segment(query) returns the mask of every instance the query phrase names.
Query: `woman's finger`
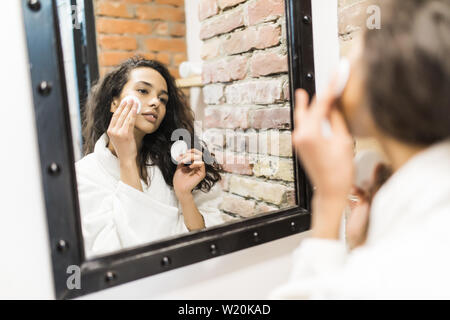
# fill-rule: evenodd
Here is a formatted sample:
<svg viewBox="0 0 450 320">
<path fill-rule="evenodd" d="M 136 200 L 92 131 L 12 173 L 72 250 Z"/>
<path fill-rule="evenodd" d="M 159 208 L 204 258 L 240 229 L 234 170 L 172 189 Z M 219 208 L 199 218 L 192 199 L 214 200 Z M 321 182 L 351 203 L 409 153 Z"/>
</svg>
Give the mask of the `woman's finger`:
<svg viewBox="0 0 450 320">
<path fill-rule="evenodd" d="M 337 98 L 336 95 L 337 77 L 333 77 L 328 86 L 327 87 L 314 104 L 313 113 L 315 117 L 319 118 L 323 118 L 328 117 L 331 110 L 332 110 Z"/>
<path fill-rule="evenodd" d="M 201 161 L 202 159 L 202 157 L 198 155 L 195 155 L 191 153 L 185 155 L 177 162 L 183 163 L 197 161 L 195 160 Z"/>
<path fill-rule="evenodd" d="M 122 128 L 123 126 L 123 124 L 129 113 L 131 109 L 132 103 L 130 100 L 129 102 L 127 102 L 125 107 L 123 109 L 119 118 L 116 123 L 115 127 L 118 128 Z"/>
<path fill-rule="evenodd" d="M 202 161 L 194 161 L 190 166 L 189 164 L 189 168 L 193 169 L 198 168 L 202 168 L 200 167 L 204 166 L 204 162 Z"/>
<path fill-rule="evenodd" d="M 334 134 L 343 135 L 347 136 L 349 133 L 347 125 L 343 116 L 340 111 L 336 109 L 332 109 L 330 112 L 329 118 L 331 127 Z"/>
<path fill-rule="evenodd" d="M 135 105 L 133 105 L 129 113 L 128 114 L 123 126 L 124 129 L 128 132 L 132 132 L 132 131 L 134 128 L 134 126 L 136 118 L 137 106 Z"/>
<path fill-rule="evenodd" d="M 112 128 L 116 125 L 117 121 L 119 118 L 122 112 L 122 111 L 126 104 L 126 101 L 121 101 L 121 102 L 116 110 L 113 114 L 110 124 L 110 128 Z"/>
<path fill-rule="evenodd" d="M 295 94 L 296 98 L 296 102 L 295 103 L 297 114 L 300 120 L 302 119 L 304 115 L 307 111 L 309 102 L 309 96 L 306 90 L 302 89 L 297 89 Z"/>
</svg>

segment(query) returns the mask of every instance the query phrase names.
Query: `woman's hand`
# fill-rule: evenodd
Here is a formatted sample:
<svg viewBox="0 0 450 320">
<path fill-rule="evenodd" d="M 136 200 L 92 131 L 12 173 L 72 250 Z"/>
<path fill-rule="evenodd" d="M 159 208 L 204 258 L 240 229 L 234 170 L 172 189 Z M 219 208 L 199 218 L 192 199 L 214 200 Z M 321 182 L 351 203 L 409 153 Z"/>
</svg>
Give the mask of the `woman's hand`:
<svg viewBox="0 0 450 320">
<path fill-rule="evenodd" d="M 364 244 L 366 240 L 369 222 L 370 212 L 371 199 L 368 199 L 367 193 L 360 189 L 355 187 L 351 194 L 358 199 L 355 201 L 350 205 L 349 204 L 350 210 L 349 215 L 347 216 L 345 229 L 346 233 L 346 241 L 348 246 L 351 250 L 355 248 Z"/>
<path fill-rule="evenodd" d="M 131 101 L 122 101 L 118 108 L 114 113 L 107 131 L 110 141 L 113 146 L 118 158 L 122 162 L 135 162 L 137 155 L 137 147 L 134 135 L 134 129 L 136 118 L 137 106 L 134 101 L 130 100 Z"/>
<path fill-rule="evenodd" d="M 313 202 L 313 215 L 312 220 L 313 234 L 318 237 L 331 238 L 338 238 L 340 222 L 353 182 L 354 169 L 353 162 L 353 139 L 349 133 L 342 115 L 335 107 L 334 87 L 330 86 L 327 91 L 321 99 L 315 99 L 308 107 L 308 93 L 304 90 L 300 89 L 296 91 L 295 128 L 293 135 L 293 143 L 312 182 L 316 189 Z M 327 137 L 323 135 L 322 128 L 324 120 L 328 120 L 331 127 L 332 134 Z"/>
<path fill-rule="evenodd" d="M 205 164 L 202 159 L 202 152 L 196 149 L 190 149 L 183 155 L 182 155 L 177 159 L 178 163 L 173 179 L 174 190 L 176 194 L 179 199 L 187 196 L 191 196 L 191 191 L 205 178 L 206 174 Z M 188 166 L 185 166 L 184 163 L 192 163 Z"/>
<path fill-rule="evenodd" d="M 392 169 L 387 165 L 383 163 L 379 163 L 376 167 L 372 175 L 371 184 L 368 190 L 363 190 L 354 186 L 351 194 L 357 198 L 357 201 L 350 205 L 350 213 L 346 220 L 346 242 L 351 250 L 364 244 L 367 238 L 367 234 L 369 226 L 370 216 L 370 210 L 373 198 L 381 187 L 389 178 L 392 174 Z"/>
<path fill-rule="evenodd" d="M 107 131 L 111 143 L 118 157 L 120 166 L 120 177 L 121 181 L 138 190 L 143 191 L 140 178 L 138 165 L 136 161 L 137 153 L 137 147 L 134 135 L 134 128 L 136 119 L 137 105 L 133 100 L 122 102 L 114 113 Z"/>
</svg>

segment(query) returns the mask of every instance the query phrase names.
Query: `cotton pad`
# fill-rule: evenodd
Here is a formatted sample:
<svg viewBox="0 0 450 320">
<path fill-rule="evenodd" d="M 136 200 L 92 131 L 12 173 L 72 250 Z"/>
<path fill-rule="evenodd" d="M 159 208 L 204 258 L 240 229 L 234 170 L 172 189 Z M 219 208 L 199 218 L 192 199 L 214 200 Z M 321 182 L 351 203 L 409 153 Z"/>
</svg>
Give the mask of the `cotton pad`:
<svg viewBox="0 0 450 320">
<path fill-rule="evenodd" d="M 337 73 L 338 73 L 337 77 L 338 77 L 337 81 L 336 90 L 336 96 L 339 97 L 342 95 L 345 88 L 348 82 L 349 77 L 350 73 L 350 63 L 348 59 L 344 58 L 342 58 L 339 64 Z"/>
<path fill-rule="evenodd" d="M 345 88 L 348 82 L 350 71 L 350 63 L 348 59 L 344 58 L 340 62 L 337 71 L 337 76 L 336 93 L 335 91 L 336 97 L 340 97 L 342 95 Z M 321 126 L 322 136 L 329 139 L 332 135 L 332 131 L 330 123 L 328 120 L 322 120 Z"/>
<path fill-rule="evenodd" d="M 126 96 L 126 97 L 122 99 L 122 103 L 123 101 L 127 101 L 127 102 L 131 100 L 137 103 L 137 113 L 138 115 L 141 111 L 141 103 L 139 99 L 135 96 L 131 95 L 130 95 Z"/>
<path fill-rule="evenodd" d="M 188 150 L 188 146 L 186 142 L 182 140 L 179 140 L 174 143 L 173 144 L 171 148 L 171 156 L 174 162 L 177 163 L 178 163 L 177 159 L 179 155 L 186 153 Z"/>
</svg>

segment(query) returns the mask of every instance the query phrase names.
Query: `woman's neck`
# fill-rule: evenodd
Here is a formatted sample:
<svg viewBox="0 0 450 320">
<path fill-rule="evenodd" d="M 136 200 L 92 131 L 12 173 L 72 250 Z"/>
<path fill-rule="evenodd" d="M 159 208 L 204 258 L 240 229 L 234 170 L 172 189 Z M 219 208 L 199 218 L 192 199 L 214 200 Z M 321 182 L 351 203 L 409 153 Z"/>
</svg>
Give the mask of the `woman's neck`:
<svg viewBox="0 0 450 320">
<path fill-rule="evenodd" d="M 421 145 L 406 144 L 392 138 L 384 136 L 378 139 L 388 159 L 393 170 L 396 171 L 417 154 L 427 148 L 427 146 Z"/>
</svg>

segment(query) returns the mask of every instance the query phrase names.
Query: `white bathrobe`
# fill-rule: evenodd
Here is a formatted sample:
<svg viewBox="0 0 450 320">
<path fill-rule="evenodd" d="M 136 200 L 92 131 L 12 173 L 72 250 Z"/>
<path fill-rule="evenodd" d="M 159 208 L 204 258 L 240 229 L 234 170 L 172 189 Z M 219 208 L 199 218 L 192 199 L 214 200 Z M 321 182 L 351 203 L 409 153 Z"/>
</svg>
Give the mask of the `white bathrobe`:
<svg viewBox="0 0 450 320">
<path fill-rule="evenodd" d="M 434 145 L 415 156 L 396 172 L 378 192 L 372 203 L 367 243 L 348 253 L 344 241 L 306 238 L 294 252 L 292 271 L 289 282 L 271 293 L 270 298 L 279 299 L 450 299 L 450 139 Z"/>
<path fill-rule="evenodd" d="M 141 179 L 142 192 L 120 181 L 120 170 L 118 158 L 106 147 L 109 139 L 105 132 L 96 143 L 94 151 L 75 163 L 77 177 L 83 236 L 86 256 L 90 257 L 144 244 L 176 235 L 189 232 L 185 225 L 180 205 L 175 195 L 173 188 L 167 185 L 160 170 L 157 166 L 148 167 L 147 171 L 151 181 L 149 188 Z M 210 227 L 224 222 L 223 217 L 218 207 L 222 199 L 220 186 L 217 182 L 208 194 L 198 190 L 193 191 L 194 201 L 201 214 L 203 215 L 206 227 Z"/>
</svg>

